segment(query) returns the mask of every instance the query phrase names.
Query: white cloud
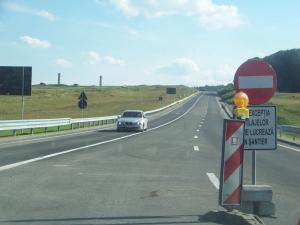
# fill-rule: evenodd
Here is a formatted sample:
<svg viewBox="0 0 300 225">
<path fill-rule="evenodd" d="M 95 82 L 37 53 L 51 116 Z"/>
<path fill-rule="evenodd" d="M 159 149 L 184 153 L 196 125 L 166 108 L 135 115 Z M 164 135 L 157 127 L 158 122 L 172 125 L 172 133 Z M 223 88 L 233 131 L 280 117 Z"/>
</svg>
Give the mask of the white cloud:
<svg viewBox="0 0 300 225">
<path fill-rule="evenodd" d="M 126 64 L 125 63 L 124 60 L 118 59 L 111 56 L 102 56 L 98 53 L 95 51 L 90 51 L 87 53 L 88 59 L 87 63 L 90 64 L 95 64 L 101 62 L 112 64 L 118 65 L 122 66 Z"/>
<path fill-rule="evenodd" d="M 110 56 L 104 56 L 103 59 L 103 61 L 107 62 L 111 64 L 121 65 L 121 66 L 125 64 L 125 62 L 123 60 L 114 58 Z"/>
<path fill-rule="evenodd" d="M 211 0 L 165 0 L 161 1 L 153 0 L 110 0 L 111 3 L 120 11 L 124 14 L 130 17 L 134 17 L 142 15 L 148 18 L 168 16 L 177 15 L 190 17 L 194 17 L 198 18 L 200 25 L 204 28 L 210 30 L 214 30 L 219 29 L 225 27 L 236 27 L 242 24 L 242 22 L 237 7 L 233 5 L 216 4 Z"/>
<path fill-rule="evenodd" d="M 183 76 L 182 79 L 185 83 L 189 85 L 196 86 L 201 85 L 199 86 L 206 85 L 214 85 L 227 84 L 232 82 L 236 68 L 237 67 L 227 64 L 222 64 L 218 65 L 214 68 L 207 69 L 203 68 L 197 73 L 190 74 L 186 76 Z"/>
<path fill-rule="evenodd" d="M 156 70 L 156 72 L 162 74 L 179 76 L 183 76 L 198 72 L 199 71 L 199 67 L 198 66 L 192 59 L 186 58 L 177 58 L 174 62 L 168 65 L 160 67 Z"/>
<path fill-rule="evenodd" d="M 125 15 L 132 16 L 138 16 L 139 14 L 139 9 L 134 7 L 131 3 L 130 0 L 111 0 L 111 1 L 116 7 L 118 9 L 124 13 Z"/>
<path fill-rule="evenodd" d="M 60 67 L 64 68 L 68 68 L 72 67 L 72 63 L 71 62 L 67 60 L 62 58 L 59 58 L 55 60 L 55 64 Z"/>
<path fill-rule="evenodd" d="M 56 17 L 51 13 L 47 11 L 43 10 L 40 11 L 39 12 L 38 10 L 37 15 L 46 19 L 50 21 L 55 21 L 56 19 Z"/>
<path fill-rule="evenodd" d="M 90 51 L 87 53 L 89 57 L 91 62 L 97 62 L 101 61 L 101 57 L 100 56 L 97 52 L 94 51 Z"/>
<path fill-rule="evenodd" d="M 46 19 L 50 21 L 54 21 L 57 20 L 57 16 L 45 10 L 39 10 L 31 8 L 15 3 L 4 3 L 3 6 L 8 10 L 19 13 L 27 14 L 37 16 Z"/>
<path fill-rule="evenodd" d="M 45 40 L 41 40 L 37 38 L 35 38 L 28 36 L 23 36 L 19 38 L 22 40 L 22 41 L 30 46 L 40 48 L 48 48 L 52 45 L 47 41 Z"/>
</svg>

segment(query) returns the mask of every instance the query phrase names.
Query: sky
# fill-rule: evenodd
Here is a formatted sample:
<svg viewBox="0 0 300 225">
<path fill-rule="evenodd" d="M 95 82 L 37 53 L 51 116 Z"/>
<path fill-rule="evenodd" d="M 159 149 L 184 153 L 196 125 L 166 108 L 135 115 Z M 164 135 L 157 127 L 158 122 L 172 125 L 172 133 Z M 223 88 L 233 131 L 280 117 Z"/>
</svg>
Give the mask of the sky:
<svg viewBox="0 0 300 225">
<path fill-rule="evenodd" d="M 57 73 L 61 73 L 61 79 L 64 84 L 99 85 L 99 76 L 103 75 L 103 85 L 128 85 L 149 84 L 201 86 L 208 85 L 226 84 L 232 81 L 236 70 L 247 59 L 255 57 L 263 57 L 281 50 L 300 48 L 300 0 L 254 0 L 248 1 L 230 0 L 70 0 L 0 0 L 0 66 L 32 66 L 32 73 L 33 85 L 42 82 L 49 84 L 57 84 Z"/>
</svg>

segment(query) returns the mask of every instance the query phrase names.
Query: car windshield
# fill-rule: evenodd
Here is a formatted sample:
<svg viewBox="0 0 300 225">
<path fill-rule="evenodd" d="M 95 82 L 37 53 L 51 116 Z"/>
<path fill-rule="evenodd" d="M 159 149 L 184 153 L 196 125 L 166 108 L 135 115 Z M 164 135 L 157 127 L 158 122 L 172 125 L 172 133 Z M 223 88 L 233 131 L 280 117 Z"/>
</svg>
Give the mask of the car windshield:
<svg viewBox="0 0 300 225">
<path fill-rule="evenodd" d="M 142 113 L 141 112 L 127 111 L 128 112 L 124 112 L 122 116 L 124 118 L 141 118 L 142 117 Z"/>
</svg>

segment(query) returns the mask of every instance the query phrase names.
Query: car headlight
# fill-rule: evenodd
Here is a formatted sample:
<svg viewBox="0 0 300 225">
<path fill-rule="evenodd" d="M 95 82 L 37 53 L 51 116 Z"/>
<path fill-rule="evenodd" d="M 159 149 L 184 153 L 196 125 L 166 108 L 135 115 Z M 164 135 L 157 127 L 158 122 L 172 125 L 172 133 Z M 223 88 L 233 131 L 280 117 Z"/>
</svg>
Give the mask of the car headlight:
<svg viewBox="0 0 300 225">
<path fill-rule="evenodd" d="M 120 125 L 123 123 L 120 121 L 118 121 L 117 124 Z"/>
</svg>

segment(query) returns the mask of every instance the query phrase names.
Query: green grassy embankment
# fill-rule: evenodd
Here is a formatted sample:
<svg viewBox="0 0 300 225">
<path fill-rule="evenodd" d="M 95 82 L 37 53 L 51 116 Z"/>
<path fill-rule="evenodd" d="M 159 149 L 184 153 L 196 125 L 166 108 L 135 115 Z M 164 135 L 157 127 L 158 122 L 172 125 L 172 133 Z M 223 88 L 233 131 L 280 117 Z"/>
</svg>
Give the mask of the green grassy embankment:
<svg viewBox="0 0 300 225">
<path fill-rule="evenodd" d="M 60 118 L 68 117 L 75 118 L 82 118 L 82 111 L 78 107 L 78 98 L 81 91 L 84 90 L 88 98 L 88 107 L 84 111 L 84 117 L 93 117 L 114 115 L 118 114 L 127 109 L 141 109 L 145 111 L 162 107 L 187 96 L 195 92 L 195 89 L 184 86 L 173 86 L 177 88 L 177 95 L 166 95 L 166 86 L 158 86 L 160 85 L 150 86 L 143 85 L 137 86 L 123 86 L 99 87 L 87 86 L 89 87 L 71 86 L 62 86 L 50 85 L 44 86 L 38 85 L 34 85 L 32 91 L 32 96 L 25 96 L 25 106 L 24 119 Z M 21 96 L 0 96 L 0 120 L 21 119 Z M 12 135 L 12 131 L 1 131 L 0 136 L 7 136 Z M 34 129 L 34 133 L 39 133 L 44 132 L 44 129 Z M 47 132 L 57 131 L 56 127 L 49 128 Z M 70 126 L 63 126 L 60 130 L 70 129 Z M 31 130 L 23 130 L 23 133 L 29 133 Z M 158 100 L 159 96 L 163 96 L 163 101 Z"/>
<path fill-rule="evenodd" d="M 124 110 L 129 109 L 137 109 L 148 110 L 158 108 L 171 103 L 174 101 L 189 95 L 195 91 L 193 88 L 182 86 L 177 86 L 177 95 L 166 95 L 166 86 L 138 86 L 116 87 L 87 87 L 59 86 L 49 85 L 45 86 L 35 85 L 32 91 L 32 96 L 25 96 L 25 108 L 24 119 L 53 118 L 61 118 L 65 117 L 78 118 L 82 117 L 81 111 L 78 107 L 78 98 L 81 90 L 84 90 L 88 98 L 88 106 L 84 111 L 84 117 L 88 117 L 105 116 L 119 114 Z M 17 119 L 21 118 L 21 96 L 0 96 L 0 120 Z M 163 101 L 158 101 L 158 96 L 163 96 Z"/>
</svg>

